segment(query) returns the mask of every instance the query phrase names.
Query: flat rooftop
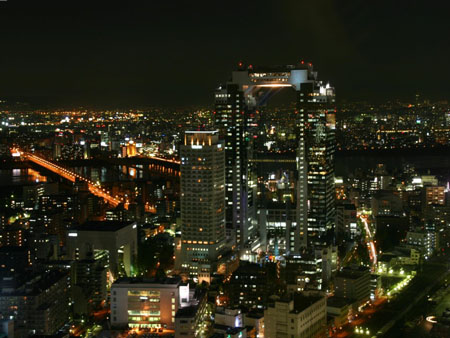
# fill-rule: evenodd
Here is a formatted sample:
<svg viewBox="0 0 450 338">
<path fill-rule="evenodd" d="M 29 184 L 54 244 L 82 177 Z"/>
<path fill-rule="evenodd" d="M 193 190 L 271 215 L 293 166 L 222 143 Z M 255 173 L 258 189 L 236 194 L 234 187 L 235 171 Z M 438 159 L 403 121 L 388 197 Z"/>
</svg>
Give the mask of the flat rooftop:
<svg viewBox="0 0 450 338">
<path fill-rule="evenodd" d="M 293 295 L 294 301 L 294 308 L 293 313 L 298 313 L 303 311 L 315 303 L 324 298 L 323 296 L 305 296 L 301 294 L 297 293 Z"/>
<path fill-rule="evenodd" d="M 292 309 L 291 313 L 299 313 L 303 311 L 320 300 L 324 299 L 325 297 L 324 296 L 316 295 L 310 295 L 306 296 L 300 293 L 295 293 L 293 294 L 287 294 L 283 295 L 280 299 L 275 300 L 272 304 L 268 305 L 273 307 L 275 304 L 275 302 L 282 302 L 287 303 L 291 301 L 294 301 L 293 311 Z"/>
<path fill-rule="evenodd" d="M 327 306 L 332 307 L 341 308 L 345 306 L 347 306 L 352 303 L 347 299 L 343 297 L 332 296 L 332 297 L 327 298 Z"/>
<path fill-rule="evenodd" d="M 198 131 L 185 131 L 185 134 L 218 134 L 219 131 L 217 130 L 208 130 L 210 131 L 204 130 L 200 130 Z"/>
<path fill-rule="evenodd" d="M 116 221 L 89 221 L 72 229 L 72 230 L 83 231 L 97 231 L 114 232 L 126 227 L 129 226 L 135 222 L 130 221 L 126 222 Z"/>
<path fill-rule="evenodd" d="M 68 278 L 68 272 L 64 270 L 52 270 L 50 271 L 42 271 L 26 275 L 26 279 L 18 282 L 17 285 L 10 286 L 6 285 L 0 290 L 0 295 L 5 296 L 33 296 L 38 295 L 42 293 L 46 290 L 53 285 L 57 283 L 63 278 Z"/>
<path fill-rule="evenodd" d="M 264 313 L 258 312 L 248 312 L 250 313 L 246 313 L 245 316 L 246 317 L 254 319 L 260 319 L 264 317 Z"/>
<path fill-rule="evenodd" d="M 226 325 L 218 324 L 214 324 L 214 328 L 218 330 L 226 332 L 226 334 L 230 334 L 235 335 L 239 333 L 245 329 L 244 327 L 231 327 Z"/>
<path fill-rule="evenodd" d="M 178 309 L 175 316 L 177 318 L 194 318 L 198 310 L 198 306 L 194 305 L 193 305 L 191 306 L 190 306 Z"/>
<path fill-rule="evenodd" d="M 336 277 L 350 279 L 357 279 L 367 274 L 367 275 L 371 273 L 369 271 L 367 268 L 363 267 L 355 269 L 346 268 L 340 271 L 336 274 Z"/>
<path fill-rule="evenodd" d="M 151 278 L 133 277 L 132 277 L 123 277 L 118 279 L 112 284 L 115 285 L 120 285 L 141 284 L 148 284 L 169 285 L 176 285 L 181 284 L 181 278 L 179 277 Z"/>
<path fill-rule="evenodd" d="M 311 69 L 312 65 L 310 63 L 304 62 L 303 64 L 299 63 L 295 65 L 274 65 L 270 66 L 260 65 L 253 65 L 241 70 L 248 70 L 250 74 L 251 73 L 266 72 L 272 73 L 285 72 L 290 72 L 291 70 L 300 69 L 302 70 Z"/>
</svg>

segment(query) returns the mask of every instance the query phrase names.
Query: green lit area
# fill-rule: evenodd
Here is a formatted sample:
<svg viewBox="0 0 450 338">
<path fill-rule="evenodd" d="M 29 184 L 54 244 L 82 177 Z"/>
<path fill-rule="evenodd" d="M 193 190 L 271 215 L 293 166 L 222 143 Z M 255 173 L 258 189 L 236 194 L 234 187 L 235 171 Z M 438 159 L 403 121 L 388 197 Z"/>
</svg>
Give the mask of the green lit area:
<svg viewBox="0 0 450 338">
<path fill-rule="evenodd" d="M 128 296 L 136 296 L 153 298 L 154 297 L 160 297 L 160 292 L 158 291 L 137 290 L 129 290 L 128 292 Z"/>
<path fill-rule="evenodd" d="M 128 314 L 130 315 L 145 316 L 158 316 L 160 315 L 160 311 L 144 311 L 132 310 L 128 310 Z"/>
<path fill-rule="evenodd" d="M 141 315 L 143 316 L 129 316 L 128 319 L 129 322 L 158 322 L 160 321 L 160 317 L 151 317 L 145 316 Z"/>
<path fill-rule="evenodd" d="M 161 324 L 142 324 L 130 323 L 128 326 L 131 328 L 160 328 L 162 327 Z"/>
</svg>

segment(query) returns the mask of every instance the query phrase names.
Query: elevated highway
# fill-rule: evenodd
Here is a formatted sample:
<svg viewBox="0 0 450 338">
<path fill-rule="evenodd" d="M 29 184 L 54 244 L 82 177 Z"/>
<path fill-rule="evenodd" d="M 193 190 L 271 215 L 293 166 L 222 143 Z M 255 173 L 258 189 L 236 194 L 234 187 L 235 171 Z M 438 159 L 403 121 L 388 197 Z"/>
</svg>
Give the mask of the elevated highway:
<svg viewBox="0 0 450 338">
<path fill-rule="evenodd" d="M 70 170 L 52 162 L 34 154 L 25 152 L 20 152 L 21 156 L 26 159 L 56 174 L 72 182 L 81 181 L 87 183 L 89 191 L 94 195 L 104 199 L 107 203 L 115 207 L 122 203 L 124 204 L 125 209 L 128 209 L 129 203 L 122 198 L 118 198 L 110 195 L 108 191 L 100 185 Z"/>
</svg>

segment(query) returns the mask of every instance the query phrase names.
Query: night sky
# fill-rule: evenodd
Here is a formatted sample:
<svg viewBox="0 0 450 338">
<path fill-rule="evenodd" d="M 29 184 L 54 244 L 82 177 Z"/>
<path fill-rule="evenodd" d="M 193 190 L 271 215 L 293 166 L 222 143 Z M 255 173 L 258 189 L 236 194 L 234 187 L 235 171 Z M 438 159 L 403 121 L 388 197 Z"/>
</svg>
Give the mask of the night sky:
<svg viewBox="0 0 450 338">
<path fill-rule="evenodd" d="M 336 88 L 339 99 L 354 100 L 381 100 L 395 98 L 412 98 L 417 91 L 432 98 L 450 99 L 450 31 L 449 10 L 443 1 L 352 1 L 348 0 L 282 1 L 149 1 L 51 1 L 39 0 L 27 1 L 10 0 L 0 3 L 0 98 L 16 97 L 58 105 L 134 106 L 143 104 L 180 106 L 212 103 L 214 87 L 227 79 L 239 60 L 253 64 L 291 64 L 303 59 L 312 62 L 322 79 L 329 80 Z"/>
</svg>

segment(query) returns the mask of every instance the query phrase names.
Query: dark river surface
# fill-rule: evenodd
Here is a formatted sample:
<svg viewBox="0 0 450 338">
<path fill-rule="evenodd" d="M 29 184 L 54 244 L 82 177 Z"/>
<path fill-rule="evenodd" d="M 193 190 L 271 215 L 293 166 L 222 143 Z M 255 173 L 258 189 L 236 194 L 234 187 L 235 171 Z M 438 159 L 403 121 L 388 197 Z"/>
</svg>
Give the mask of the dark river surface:
<svg viewBox="0 0 450 338">
<path fill-rule="evenodd" d="M 450 151 L 446 152 L 442 151 L 438 153 L 428 153 L 422 150 L 416 153 L 411 151 L 403 153 L 399 152 L 393 153 L 344 153 L 340 152 L 336 153 L 335 162 L 335 176 L 346 176 L 359 168 L 365 171 L 375 168 L 378 164 L 383 163 L 390 172 L 401 172 L 406 165 L 412 165 L 421 174 L 429 173 L 434 174 L 447 181 L 450 181 Z M 103 183 L 122 181 L 127 181 L 135 179 L 152 179 L 153 174 L 146 170 L 142 170 L 141 164 L 133 167 L 126 166 L 112 165 L 110 166 L 88 166 L 72 168 L 78 173 L 86 177 L 90 177 L 92 181 L 99 181 Z M 0 186 L 17 185 L 39 181 L 46 181 L 45 177 L 46 173 L 35 166 L 34 169 L 4 169 L 0 167 Z M 295 163 L 278 163 L 270 162 L 257 165 L 258 174 L 267 175 L 268 172 L 275 171 L 281 168 L 291 170 L 295 169 Z"/>
</svg>

